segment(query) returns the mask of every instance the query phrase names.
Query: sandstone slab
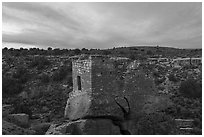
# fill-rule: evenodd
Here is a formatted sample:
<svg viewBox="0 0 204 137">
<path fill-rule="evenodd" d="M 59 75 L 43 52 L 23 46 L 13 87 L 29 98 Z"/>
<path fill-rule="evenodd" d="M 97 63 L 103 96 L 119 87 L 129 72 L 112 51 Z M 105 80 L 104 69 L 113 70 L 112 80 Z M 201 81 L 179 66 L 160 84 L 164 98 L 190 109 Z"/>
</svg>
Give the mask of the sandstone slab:
<svg viewBox="0 0 204 137">
<path fill-rule="evenodd" d="M 83 120 L 79 120 L 71 122 L 64 123 L 59 125 L 55 124 L 50 126 L 50 127 L 46 133 L 46 135 L 82 135 L 118 135 L 120 134 L 120 130 L 118 126 L 113 125 L 112 121 L 108 119 L 87 119 Z"/>
<path fill-rule="evenodd" d="M 29 116 L 26 114 L 23 113 L 19 114 L 12 114 L 8 115 L 7 119 L 11 122 L 16 124 L 16 125 L 24 127 L 28 127 L 29 125 Z"/>
<path fill-rule="evenodd" d="M 34 135 L 35 133 L 35 131 L 34 130 L 26 129 L 20 127 L 12 123 L 8 122 L 4 120 L 2 120 L 2 134 L 5 135 Z"/>
<path fill-rule="evenodd" d="M 3 105 L 2 108 L 2 116 L 5 117 L 9 115 L 14 109 L 12 105 Z"/>
</svg>

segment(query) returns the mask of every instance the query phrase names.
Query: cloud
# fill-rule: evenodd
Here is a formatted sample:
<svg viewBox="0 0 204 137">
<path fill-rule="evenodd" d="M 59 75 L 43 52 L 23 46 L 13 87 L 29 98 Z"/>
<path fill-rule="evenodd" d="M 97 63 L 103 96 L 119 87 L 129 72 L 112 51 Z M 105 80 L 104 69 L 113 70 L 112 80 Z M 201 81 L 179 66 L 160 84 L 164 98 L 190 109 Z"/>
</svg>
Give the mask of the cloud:
<svg viewBox="0 0 204 137">
<path fill-rule="evenodd" d="M 202 48 L 202 3 L 124 3 L 48 3 L 21 3 L 6 3 L 4 2 L 2 6 L 2 18 L 3 22 L 2 37 L 3 42 L 30 44 L 38 45 L 41 48 L 46 48 L 49 46 L 63 48 L 110 48 L 114 46 L 133 45 L 159 45 L 186 48 Z"/>
</svg>

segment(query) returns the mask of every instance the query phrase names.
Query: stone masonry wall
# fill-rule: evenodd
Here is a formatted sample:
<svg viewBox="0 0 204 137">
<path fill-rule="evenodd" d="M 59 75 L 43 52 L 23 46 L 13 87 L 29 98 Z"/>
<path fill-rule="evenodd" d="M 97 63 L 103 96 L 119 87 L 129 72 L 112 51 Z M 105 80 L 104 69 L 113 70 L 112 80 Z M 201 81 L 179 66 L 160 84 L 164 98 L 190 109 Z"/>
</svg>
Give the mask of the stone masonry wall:
<svg viewBox="0 0 204 137">
<path fill-rule="evenodd" d="M 70 93 L 69 98 L 67 102 L 67 105 L 65 109 L 65 117 L 69 118 L 70 119 L 77 119 L 82 117 L 89 109 L 89 108 L 91 101 L 90 97 L 91 91 L 91 60 L 87 59 L 85 60 L 74 60 L 72 63 L 72 68 L 73 86 L 73 91 Z M 80 76 L 81 80 L 81 90 L 78 90 L 78 85 L 77 76 Z"/>
</svg>

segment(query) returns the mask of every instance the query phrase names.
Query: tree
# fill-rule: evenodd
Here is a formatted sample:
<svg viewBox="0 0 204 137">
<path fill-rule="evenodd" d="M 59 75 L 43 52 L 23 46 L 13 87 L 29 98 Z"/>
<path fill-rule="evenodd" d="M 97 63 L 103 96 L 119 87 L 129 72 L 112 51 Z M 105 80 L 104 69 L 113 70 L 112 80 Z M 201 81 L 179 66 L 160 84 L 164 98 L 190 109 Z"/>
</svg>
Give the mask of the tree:
<svg viewBox="0 0 204 137">
<path fill-rule="evenodd" d="M 150 50 L 147 50 L 147 55 L 152 55 L 154 53 Z"/>
<path fill-rule="evenodd" d="M 88 51 L 88 49 L 84 48 L 82 48 L 82 51 Z"/>
<path fill-rule="evenodd" d="M 110 55 L 111 53 L 111 51 L 105 50 L 103 52 L 104 55 Z"/>
<path fill-rule="evenodd" d="M 2 49 L 7 51 L 8 49 L 9 48 L 5 47 Z"/>
<path fill-rule="evenodd" d="M 81 50 L 77 48 L 78 49 L 74 49 L 74 53 L 77 55 L 81 53 Z"/>
<path fill-rule="evenodd" d="M 130 54 L 129 57 L 131 60 L 135 60 L 136 58 L 134 54 Z"/>
<path fill-rule="evenodd" d="M 180 93 L 181 93 L 185 96 L 192 98 L 197 98 L 202 97 L 202 84 L 197 82 L 197 80 L 193 79 L 187 79 L 186 81 L 182 82 L 179 88 Z"/>
<path fill-rule="evenodd" d="M 37 67 L 38 70 L 44 69 L 45 67 L 50 65 L 51 63 L 47 58 L 43 56 L 38 56 L 40 57 L 34 57 L 30 64 L 30 67 Z"/>
<path fill-rule="evenodd" d="M 2 79 L 2 93 L 3 97 L 6 97 L 15 95 L 21 92 L 23 88 L 22 84 L 19 82 L 20 81 L 16 79 L 11 77 L 7 77 L 3 76 Z"/>
<path fill-rule="evenodd" d="M 50 47 L 48 47 L 47 50 L 50 51 L 53 49 Z"/>
<path fill-rule="evenodd" d="M 55 48 L 53 51 L 55 52 L 52 54 L 56 55 L 60 55 L 61 54 L 61 50 L 59 48 Z"/>
<path fill-rule="evenodd" d="M 178 82 L 179 80 L 173 73 L 168 76 L 168 77 L 170 81 L 174 82 Z"/>
</svg>

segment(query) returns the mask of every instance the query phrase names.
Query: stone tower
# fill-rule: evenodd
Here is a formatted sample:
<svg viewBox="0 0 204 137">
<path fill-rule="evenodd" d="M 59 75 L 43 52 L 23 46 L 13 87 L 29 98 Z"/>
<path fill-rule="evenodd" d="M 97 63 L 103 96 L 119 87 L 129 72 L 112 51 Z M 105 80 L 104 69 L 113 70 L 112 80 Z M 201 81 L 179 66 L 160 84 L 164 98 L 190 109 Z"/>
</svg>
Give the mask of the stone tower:
<svg viewBox="0 0 204 137">
<path fill-rule="evenodd" d="M 112 57 L 96 55 L 92 55 L 88 56 L 82 56 L 74 57 L 72 62 L 73 84 L 73 91 L 69 95 L 69 96 L 65 110 L 65 118 L 74 121 L 80 119 L 94 119 L 98 118 L 111 119 L 119 119 L 124 123 L 128 123 L 131 134 L 136 134 L 136 128 L 135 128 L 137 117 L 149 111 L 152 107 L 151 103 L 154 98 L 155 88 L 153 79 L 151 75 L 147 75 L 144 71 L 136 68 L 132 70 L 128 68 L 129 63 L 130 65 L 129 59 L 125 58 L 117 57 Z M 125 117 L 124 109 L 127 110 L 131 110 L 130 116 Z M 120 109 L 122 105 L 123 109 Z"/>
<path fill-rule="evenodd" d="M 65 111 L 65 118 L 69 119 L 69 122 L 65 124 L 67 128 L 65 132 L 71 134 L 82 134 L 89 135 L 93 134 L 97 135 L 106 134 L 137 134 L 137 121 L 140 116 L 146 113 L 152 113 L 153 104 L 155 98 L 154 94 L 155 90 L 154 82 L 152 77 L 142 70 L 140 70 L 140 67 L 132 69 L 128 67 L 130 60 L 126 58 L 116 57 L 112 57 L 96 55 L 92 55 L 88 56 L 77 56 L 72 58 L 73 91 L 69 95 L 66 106 Z"/>
<path fill-rule="evenodd" d="M 108 115 L 119 116 L 117 117 L 124 115 L 120 109 L 114 101 L 117 96 L 121 96 L 123 91 L 123 84 L 121 76 L 122 70 L 126 66 L 127 62 L 127 58 L 111 58 L 106 56 L 94 55 L 90 56 L 84 56 L 73 58 L 72 65 L 73 88 L 73 92 L 70 93 L 69 97 L 65 111 L 65 117 L 71 120 L 82 118 L 85 116 L 99 116 Z"/>
</svg>

